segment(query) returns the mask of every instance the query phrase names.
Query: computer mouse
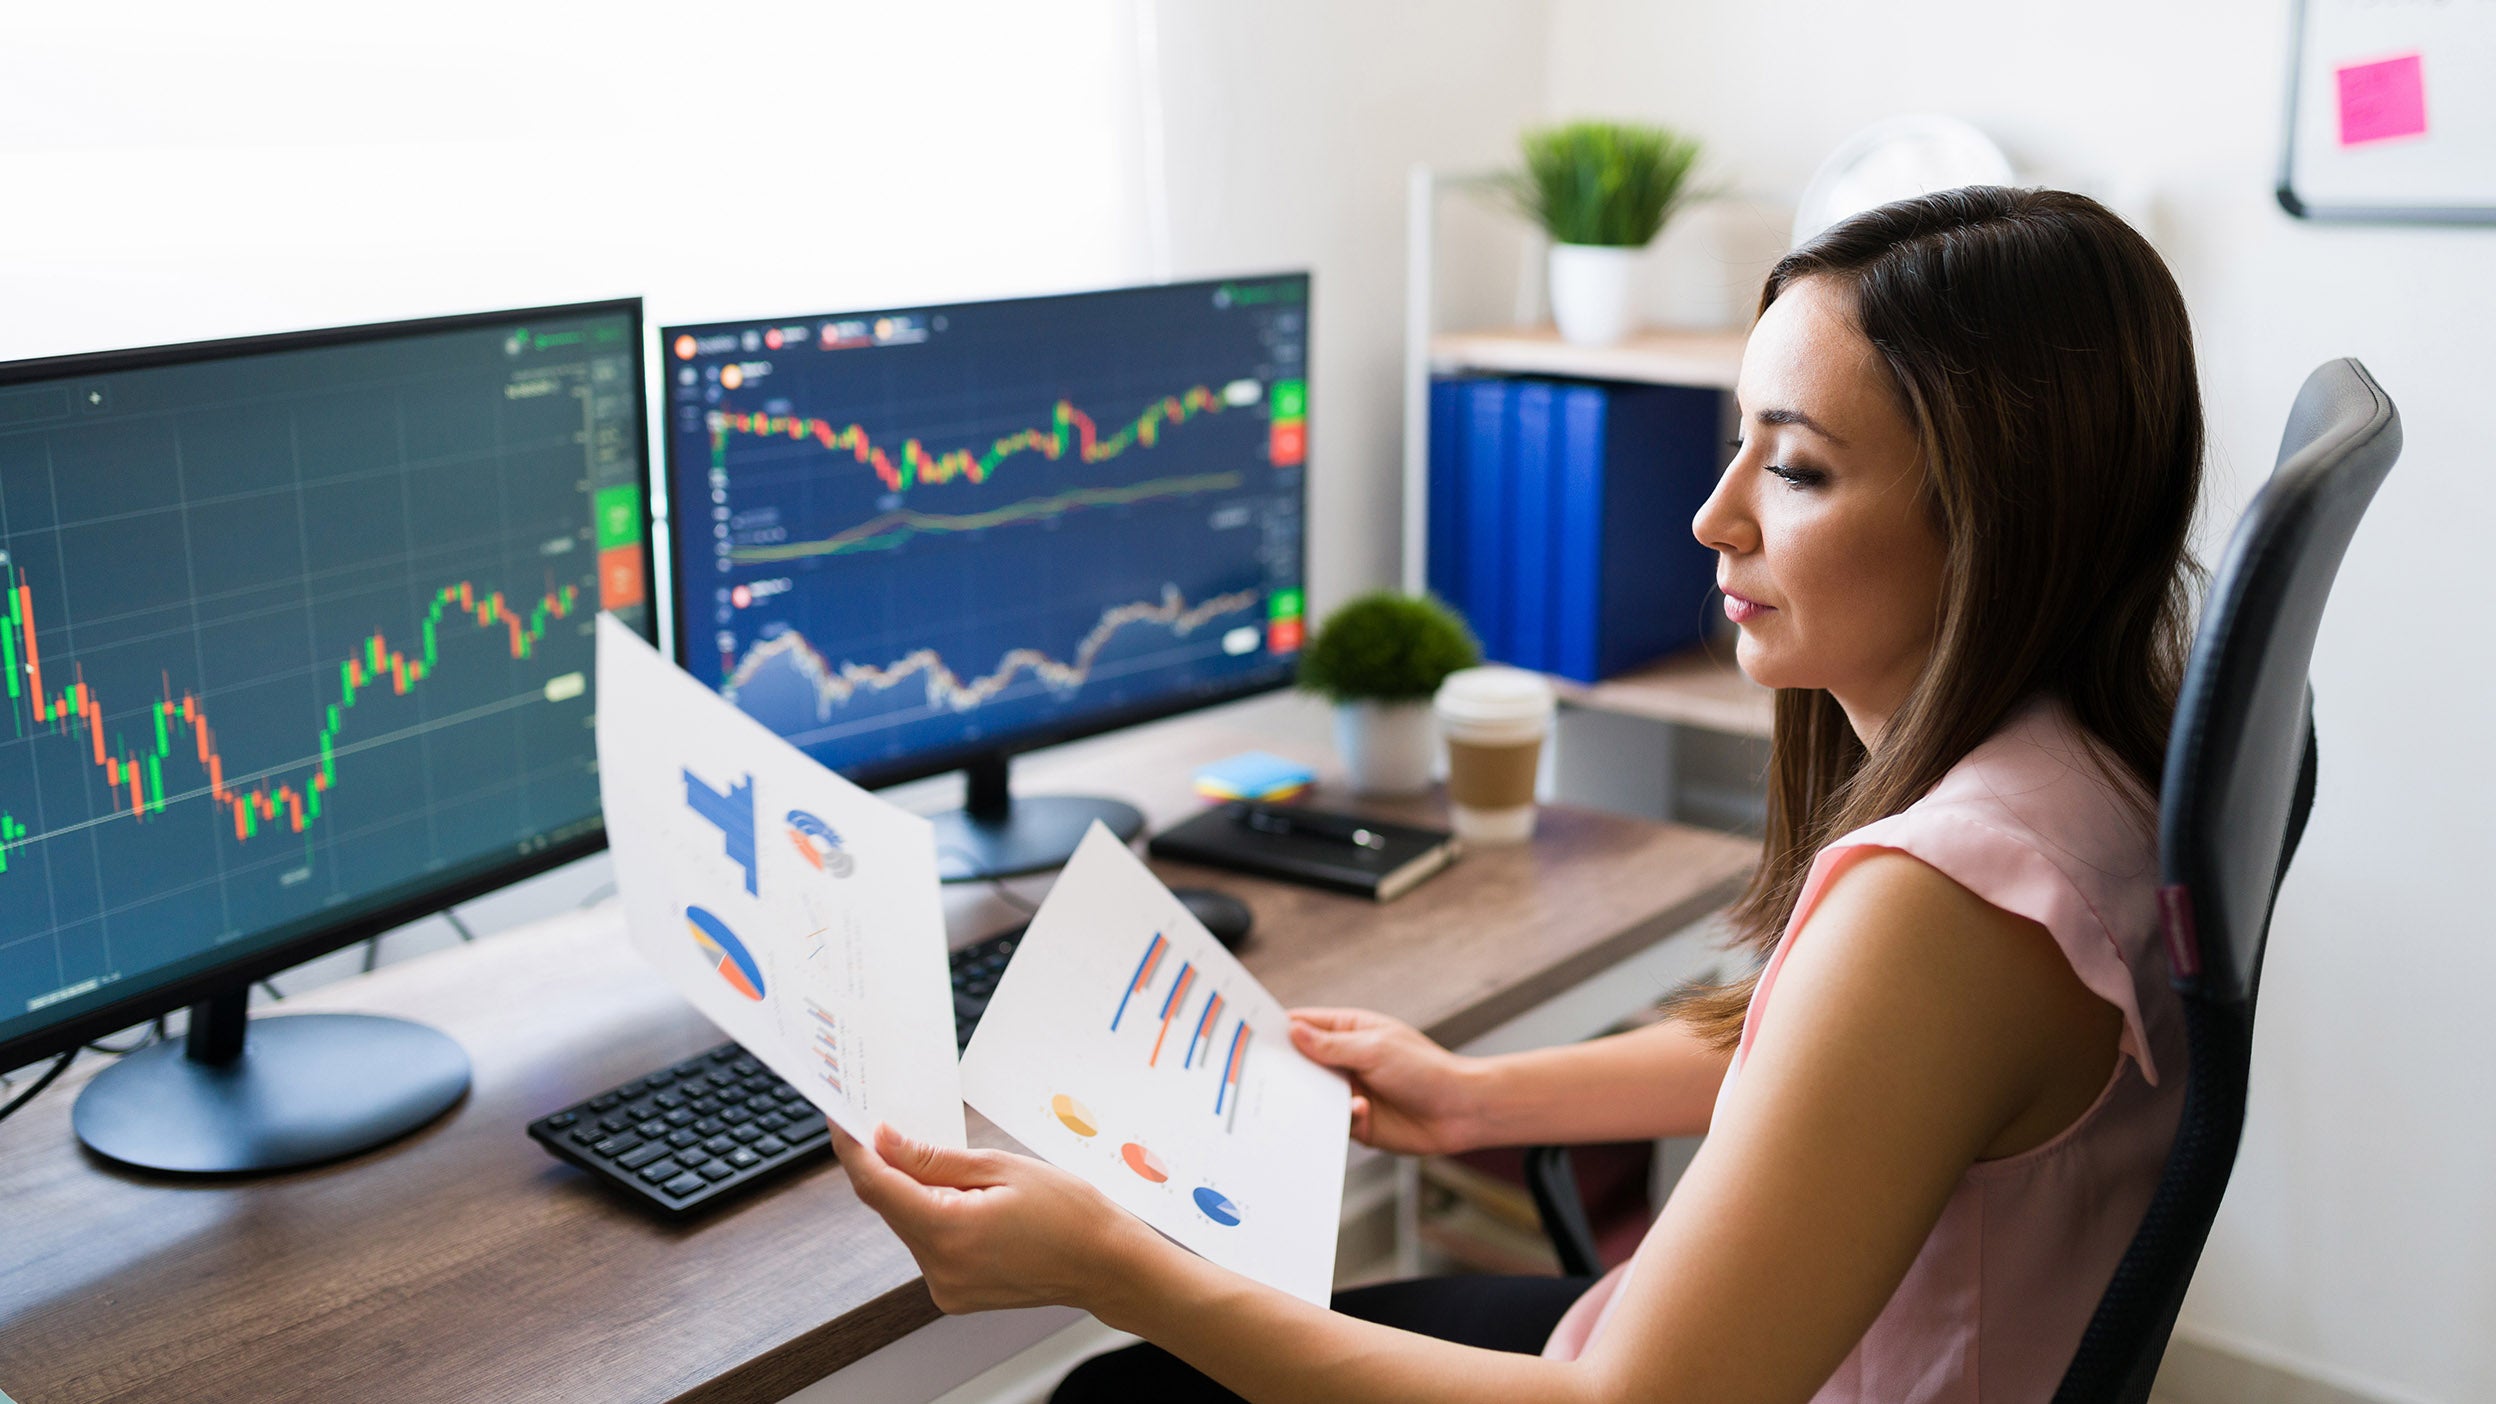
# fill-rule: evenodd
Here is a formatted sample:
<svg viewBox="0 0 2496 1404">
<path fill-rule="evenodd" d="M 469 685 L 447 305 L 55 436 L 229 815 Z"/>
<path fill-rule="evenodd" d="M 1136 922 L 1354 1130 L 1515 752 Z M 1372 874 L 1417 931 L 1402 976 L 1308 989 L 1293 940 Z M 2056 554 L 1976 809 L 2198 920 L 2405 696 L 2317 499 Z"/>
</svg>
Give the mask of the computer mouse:
<svg viewBox="0 0 2496 1404">
<path fill-rule="evenodd" d="M 1246 939 L 1253 925 L 1253 913 L 1245 902 L 1226 893 L 1204 888 L 1179 888 L 1172 891 L 1194 918 L 1227 949 L 1236 951 Z"/>
</svg>

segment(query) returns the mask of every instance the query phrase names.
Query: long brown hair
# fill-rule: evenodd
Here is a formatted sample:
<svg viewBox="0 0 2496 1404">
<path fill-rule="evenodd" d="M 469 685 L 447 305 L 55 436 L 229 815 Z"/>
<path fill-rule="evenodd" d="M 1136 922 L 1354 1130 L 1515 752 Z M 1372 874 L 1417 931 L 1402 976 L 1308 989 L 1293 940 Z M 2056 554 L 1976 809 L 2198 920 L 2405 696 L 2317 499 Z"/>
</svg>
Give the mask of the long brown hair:
<svg viewBox="0 0 2496 1404">
<path fill-rule="evenodd" d="M 1801 278 L 1825 278 L 1850 292 L 1856 326 L 1885 364 L 1920 439 L 1928 504 L 1944 544 L 1946 565 L 1932 654 L 1870 751 L 1825 690 L 1778 690 L 1762 861 L 1730 914 L 1739 941 L 1764 958 L 1794 911 L 1815 853 L 1836 837 L 1912 805 L 2028 697 L 2056 695 L 2144 795 L 2155 792 L 2186 646 L 2193 567 L 2186 540 L 2199 490 L 2203 429 L 2189 321 L 2173 276 L 2142 236 L 2095 201 L 2069 192 L 1973 186 L 1890 203 L 1841 222 L 1785 255 L 1765 280 L 1761 311 Z M 1737 1042 L 1756 975 L 1686 995 L 1676 1012 L 1721 1047 Z"/>
</svg>

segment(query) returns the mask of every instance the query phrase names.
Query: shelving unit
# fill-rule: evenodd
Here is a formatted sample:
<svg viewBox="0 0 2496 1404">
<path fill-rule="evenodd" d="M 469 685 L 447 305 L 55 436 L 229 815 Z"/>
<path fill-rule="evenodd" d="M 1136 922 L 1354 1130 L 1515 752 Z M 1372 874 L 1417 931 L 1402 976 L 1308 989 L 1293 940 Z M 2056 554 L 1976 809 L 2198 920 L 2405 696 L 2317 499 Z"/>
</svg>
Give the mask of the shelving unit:
<svg viewBox="0 0 2496 1404">
<path fill-rule="evenodd" d="M 1587 379 L 1731 389 L 1737 381 L 1746 334 L 1739 331 L 1657 331 L 1642 333 L 1610 347 L 1586 347 L 1569 344 L 1550 326 L 1433 334 L 1427 344 L 1428 369 L 1433 372 L 1476 370 L 1516 374 L 1542 374 Z"/>
<path fill-rule="evenodd" d="M 1440 196 L 1460 178 L 1416 166 L 1408 181 L 1407 312 L 1403 542 L 1403 587 L 1415 593 L 1427 588 L 1428 386 L 1432 373 L 1477 371 L 1731 389 L 1737 380 L 1746 333 L 1739 330 L 1645 332 L 1611 347 L 1585 347 L 1566 343 L 1552 327 L 1530 325 L 1488 330 L 1440 331 L 1433 326 L 1437 210 Z M 1565 703 L 1575 708 L 1702 729 L 1741 738 L 1766 739 L 1770 730 L 1772 693 L 1749 682 L 1733 665 L 1729 647 L 1677 654 L 1628 675 L 1591 686 L 1555 679 Z M 1538 298 L 1521 294 L 1516 303 L 1520 322 L 1539 315 Z"/>
<path fill-rule="evenodd" d="M 1677 653 L 1636 671 L 1592 685 L 1554 679 L 1563 704 L 1623 716 L 1701 728 L 1726 735 L 1765 740 L 1773 733 L 1774 692 L 1750 681 L 1734 664 L 1728 644 Z"/>
</svg>

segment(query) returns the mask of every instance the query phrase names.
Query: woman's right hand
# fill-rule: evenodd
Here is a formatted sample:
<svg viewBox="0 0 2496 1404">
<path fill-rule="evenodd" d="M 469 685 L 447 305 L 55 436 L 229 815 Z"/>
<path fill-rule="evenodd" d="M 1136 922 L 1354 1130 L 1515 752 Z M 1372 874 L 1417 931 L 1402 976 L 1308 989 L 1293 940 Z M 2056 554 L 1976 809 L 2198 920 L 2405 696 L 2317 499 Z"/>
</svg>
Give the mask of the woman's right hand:
<svg viewBox="0 0 2496 1404">
<path fill-rule="evenodd" d="M 1473 1148 L 1480 1109 L 1474 1071 L 1478 1061 L 1448 1051 L 1406 1023 L 1370 1010 L 1302 1007 L 1290 1011 L 1292 1043 L 1308 1058 L 1348 1074 L 1352 1085 L 1352 1136 L 1363 1144 L 1398 1154 L 1442 1154 Z"/>
</svg>

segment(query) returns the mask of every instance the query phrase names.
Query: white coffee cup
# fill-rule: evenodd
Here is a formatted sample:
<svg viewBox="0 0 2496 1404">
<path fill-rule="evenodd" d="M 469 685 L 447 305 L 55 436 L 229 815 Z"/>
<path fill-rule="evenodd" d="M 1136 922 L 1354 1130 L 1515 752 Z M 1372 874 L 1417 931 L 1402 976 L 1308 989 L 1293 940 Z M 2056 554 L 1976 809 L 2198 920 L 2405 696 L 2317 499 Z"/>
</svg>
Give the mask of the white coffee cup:
<svg viewBox="0 0 2496 1404">
<path fill-rule="evenodd" d="M 1513 667 L 1486 666 L 1461 670 L 1447 677 L 1435 695 L 1433 709 L 1449 751 L 1449 791 L 1454 832 L 1468 843 L 1491 845 L 1523 842 L 1532 836 L 1536 817 L 1535 782 L 1542 744 L 1552 725 L 1557 703 L 1552 687 L 1541 674 Z"/>
</svg>

